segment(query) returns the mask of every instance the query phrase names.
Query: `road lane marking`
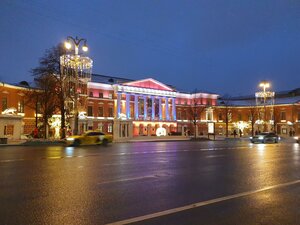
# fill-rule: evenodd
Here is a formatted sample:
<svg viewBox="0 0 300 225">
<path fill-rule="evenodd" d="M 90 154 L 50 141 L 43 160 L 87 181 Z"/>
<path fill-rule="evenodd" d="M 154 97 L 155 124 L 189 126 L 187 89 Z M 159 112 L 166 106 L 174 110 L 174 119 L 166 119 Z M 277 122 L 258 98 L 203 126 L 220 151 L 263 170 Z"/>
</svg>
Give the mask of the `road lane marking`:
<svg viewBox="0 0 300 225">
<path fill-rule="evenodd" d="M 187 152 L 204 151 L 210 151 L 225 150 L 242 149 L 247 148 L 251 149 L 254 147 L 250 146 L 243 146 L 239 147 L 225 147 L 208 148 L 194 149 L 188 150 L 190 149 L 178 150 L 165 150 L 151 151 L 147 152 L 143 151 L 133 152 L 124 152 L 113 154 L 114 155 L 130 155 L 147 154 L 165 153 L 170 153 Z"/>
<path fill-rule="evenodd" d="M 152 179 L 168 176 L 169 176 L 171 175 L 167 173 L 165 174 L 157 174 L 144 176 L 136 177 L 127 178 L 112 180 L 100 182 L 98 183 L 99 185 L 106 184 L 122 182 L 134 181 L 146 179 Z"/>
<path fill-rule="evenodd" d="M 3 162 L 14 162 L 19 161 L 23 161 L 26 159 L 10 159 L 6 160 L 0 160 L 1 164 Z"/>
<path fill-rule="evenodd" d="M 95 155 L 78 155 L 70 156 L 64 155 L 66 156 L 53 156 L 37 158 L 31 158 L 25 159 L 27 158 L 17 159 L 12 159 L 0 160 L 0 163 L 14 162 L 23 161 L 41 160 L 55 160 L 59 159 L 74 158 L 79 158 L 93 156 Z"/>
<path fill-rule="evenodd" d="M 114 180 L 106 181 L 98 183 L 98 184 L 102 185 L 103 184 L 107 184 L 120 182 L 131 181 L 141 180 L 144 179 L 154 178 L 158 177 L 154 175 L 151 175 L 147 176 L 143 176 L 139 177 L 127 178 Z"/>
<path fill-rule="evenodd" d="M 205 201 L 199 202 L 184 206 L 166 210 L 146 215 L 128 219 L 111 223 L 107 224 L 108 225 L 120 225 L 133 223 L 142 221 L 155 218 L 172 214 L 188 210 L 217 203 L 225 201 L 242 197 L 247 196 L 266 191 L 274 189 L 276 189 L 293 185 L 298 184 L 300 183 L 300 180 L 295 180 L 295 181 L 269 186 L 259 189 L 251 191 L 248 191 L 240 193 L 222 197 Z"/>
<path fill-rule="evenodd" d="M 212 148 L 200 149 L 200 151 L 211 151 L 226 150 L 240 149 L 249 148 L 254 148 L 251 146 L 241 146 L 239 147 L 220 147 Z"/>
<path fill-rule="evenodd" d="M 225 155 L 223 154 L 221 155 L 211 155 L 204 157 L 207 158 L 212 158 L 225 157 Z"/>
</svg>

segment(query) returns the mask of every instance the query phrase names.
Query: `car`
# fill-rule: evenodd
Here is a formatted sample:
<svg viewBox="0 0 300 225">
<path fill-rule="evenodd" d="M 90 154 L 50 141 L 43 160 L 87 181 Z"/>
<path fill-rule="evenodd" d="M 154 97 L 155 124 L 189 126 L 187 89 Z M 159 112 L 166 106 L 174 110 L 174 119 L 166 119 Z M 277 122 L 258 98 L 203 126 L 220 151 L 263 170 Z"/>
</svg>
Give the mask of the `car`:
<svg viewBox="0 0 300 225">
<path fill-rule="evenodd" d="M 294 138 L 298 144 L 299 142 L 300 144 L 300 137 L 299 136 L 295 136 Z"/>
<path fill-rule="evenodd" d="M 279 143 L 277 142 L 281 139 L 280 138 L 277 134 L 270 132 L 262 132 L 264 133 L 260 133 L 252 137 L 250 137 L 250 141 L 253 143 L 268 143 L 272 142 L 273 143 Z"/>
<path fill-rule="evenodd" d="M 82 135 L 70 136 L 66 138 L 66 141 L 67 145 L 71 146 L 88 145 L 99 145 L 97 144 L 107 145 L 107 144 L 112 142 L 113 138 L 112 135 L 97 131 L 88 131 Z"/>
</svg>

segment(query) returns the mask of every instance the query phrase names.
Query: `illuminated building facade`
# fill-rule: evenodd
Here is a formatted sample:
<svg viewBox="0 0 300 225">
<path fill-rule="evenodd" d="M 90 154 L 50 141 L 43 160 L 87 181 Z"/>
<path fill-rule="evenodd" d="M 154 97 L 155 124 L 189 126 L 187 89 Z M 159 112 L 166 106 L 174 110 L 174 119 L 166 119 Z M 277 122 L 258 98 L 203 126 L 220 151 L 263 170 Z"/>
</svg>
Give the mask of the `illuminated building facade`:
<svg viewBox="0 0 300 225">
<path fill-rule="evenodd" d="M 193 102 L 197 101 L 197 107 L 211 107 L 202 114 L 209 114 L 209 117 L 203 115 L 204 120 L 201 120 L 201 114 L 198 115 L 197 123 L 201 124 L 208 120 L 213 120 L 213 112 L 212 107 L 216 105 L 218 95 L 205 93 L 193 93 L 193 94 L 178 92 L 174 87 L 162 83 L 151 78 L 140 80 L 130 80 L 121 78 L 98 75 L 92 75 L 92 81 L 88 83 L 89 95 L 86 118 L 81 118 L 80 122 L 83 130 L 94 129 L 99 129 L 106 132 L 113 132 L 115 140 L 129 139 L 135 136 L 151 136 L 160 135 L 157 133 L 162 127 L 166 134 L 175 133 L 186 134 L 190 129 L 189 109 Z"/>
<path fill-rule="evenodd" d="M 257 106 L 255 95 L 251 96 L 223 99 L 216 94 L 204 92 L 187 93 L 178 91 L 173 86 L 164 84 L 151 78 L 139 80 L 135 80 L 94 74 L 87 84 L 87 92 L 86 108 L 79 111 L 79 134 L 89 130 L 100 130 L 104 132 L 113 134 L 115 141 L 124 141 L 137 136 L 178 135 L 208 135 L 208 122 L 213 122 L 215 126 L 215 134 L 224 136 L 226 132 L 226 116 L 229 135 L 236 131 L 242 130 L 244 135 L 251 135 L 252 130 L 251 123 L 253 122 L 254 131 L 263 131 L 262 118 L 268 121 L 268 131 L 274 131 L 281 135 L 300 134 L 300 89 L 276 93 L 272 105 Z M 0 124 L 0 137 L 19 138 L 21 134 L 31 134 L 35 127 L 36 118 L 43 115 L 36 114 L 34 109 L 25 105 L 24 97 L 31 89 L 25 85 L 13 85 L 2 83 L 0 90 L 1 107 Z M 72 123 L 69 123 L 72 129 Z"/>
</svg>

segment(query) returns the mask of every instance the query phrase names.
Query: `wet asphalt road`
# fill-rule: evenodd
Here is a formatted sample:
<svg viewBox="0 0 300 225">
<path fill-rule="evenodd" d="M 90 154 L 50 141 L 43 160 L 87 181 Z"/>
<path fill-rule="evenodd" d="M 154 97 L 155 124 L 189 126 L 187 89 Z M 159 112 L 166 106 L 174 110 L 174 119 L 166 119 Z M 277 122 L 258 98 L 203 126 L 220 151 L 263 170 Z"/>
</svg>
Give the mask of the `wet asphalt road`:
<svg viewBox="0 0 300 225">
<path fill-rule="evenodd" d="M 251 144 L 242 141 L 232 142 L 217 141 L 215 142 L 159 142 L 114 144 L 107 147 L 98 146 L 72 147 L 52 146 L 0 147 L 0 224 L 20 224 L 24 225 L 47 224 L 124 224 L 128 223 L 139 224 L 231 224 L 300 224 L 300 145 L 292 143 L 268 144 Z"/>
</svg>

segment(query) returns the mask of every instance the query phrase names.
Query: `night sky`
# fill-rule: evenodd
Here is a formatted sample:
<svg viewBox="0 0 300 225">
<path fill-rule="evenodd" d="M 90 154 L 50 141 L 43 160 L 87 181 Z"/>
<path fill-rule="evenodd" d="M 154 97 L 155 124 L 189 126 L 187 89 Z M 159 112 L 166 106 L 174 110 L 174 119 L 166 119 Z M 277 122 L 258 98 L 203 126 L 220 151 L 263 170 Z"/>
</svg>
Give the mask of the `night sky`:
<svg viewBox="0 0 300 225">
<path fill-rule="evenodd" d="M 90 50 L 88 54 L 94 61 L 93 73 L 116 76 L 134 79 L 142 79 L 151 77 L 167 84 L 172 84 L 179 90 L 191 91 L 195 89 L 217 93 L 234 95 L 251 94 L 257 90 L 259 81 L 266 79 L 272 81 L 272 89 L 276 91 L 300 88 L 300 0 L 197 0 L 193 1 L 183 0 L 179 1 L 171 0 L 109 0 L 105 1 L 61 0 L 0 0 L 0 43 L 1 47 L 0 58 L 1 67 L 0 80 L 5 82 L 14 83 L 24 80 L 33 80 L 29 70 L 38 65 L 38 59 L 43 55 L 45 50 L 63 41 L 69 35 L 87 38 Z"/>
</svg>

